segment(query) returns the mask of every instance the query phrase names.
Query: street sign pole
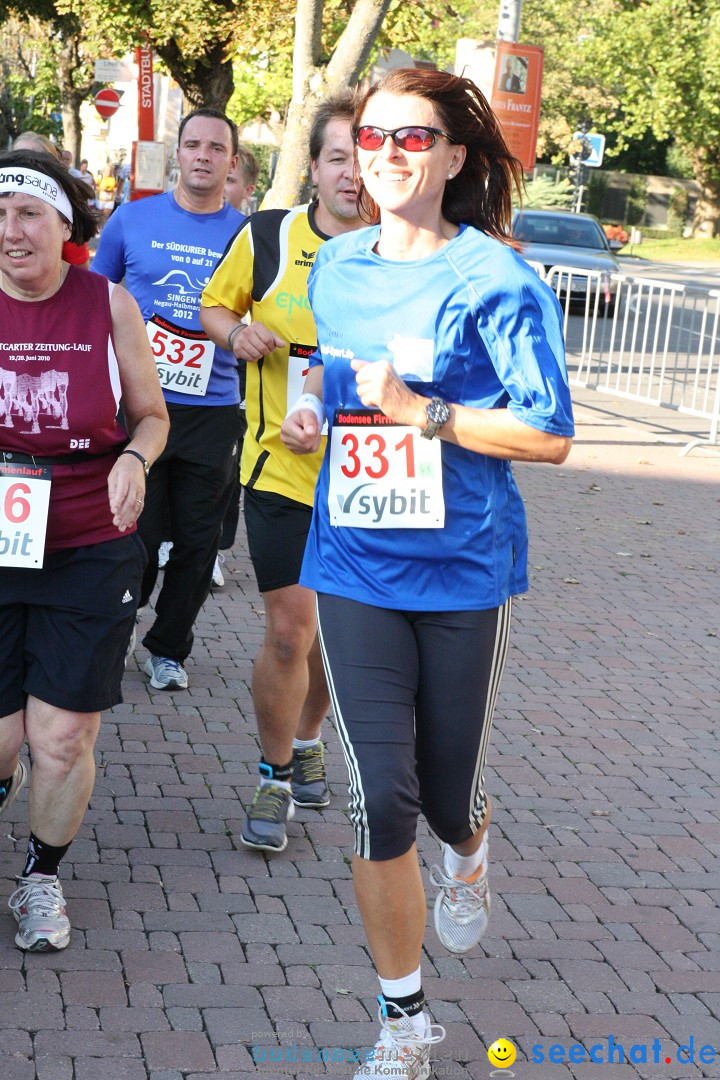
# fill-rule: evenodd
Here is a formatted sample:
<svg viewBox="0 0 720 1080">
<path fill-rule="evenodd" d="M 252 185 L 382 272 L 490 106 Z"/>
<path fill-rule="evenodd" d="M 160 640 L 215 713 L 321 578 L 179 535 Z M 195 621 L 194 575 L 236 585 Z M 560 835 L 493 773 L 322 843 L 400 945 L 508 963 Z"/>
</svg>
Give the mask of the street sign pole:
<svg viewBox="0 0 720 1080">
<path fill-rule="evenodd" d="M 497 34 L 497 39 L 517 43 L 519 39 L 520 25 L 522 9 L 522 0 L 500 0 Z"/>
</svg>

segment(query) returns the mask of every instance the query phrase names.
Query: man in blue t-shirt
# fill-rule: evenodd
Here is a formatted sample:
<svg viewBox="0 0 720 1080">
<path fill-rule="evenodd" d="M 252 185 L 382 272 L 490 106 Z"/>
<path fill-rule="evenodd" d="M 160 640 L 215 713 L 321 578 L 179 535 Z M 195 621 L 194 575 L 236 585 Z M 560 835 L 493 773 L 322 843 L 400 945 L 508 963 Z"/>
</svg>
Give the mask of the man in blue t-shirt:
<svg viewBox="0 0 720 1080">
<path fill-rule="evenodd" d="M 104 227 L 91 269 L 118 283 L 122 279 L 141 307 L 171 421 L 168 444 L 148 475 L 145 506 L 137 527 L 149 555 L 139 606 L 148 602 L 157 578 L 159 548 L 168 516 L 174 543 L 155 608 L 155 622 L 142 641 L 151 654 L 144 665 L 154 689 L 187 689 L 188 677 L 182 665 L 192 649 L 194 621 L 209 592 L 221 525 L 237 463 L 236 448 L 240 422 L 237 365 L 232 352 L 215 346 L 206 336 L 199 321 L 199 298 L 226 246 L 242 222 L 243 216 L 223 199 L 224 180 L 237 161 L 238 139 L 235 124 L 216 109 L 201 108 L 185 116 L 180 126 L 177 153 L 179 178 L 176 190 L 121 206 Z"/>
</svg>

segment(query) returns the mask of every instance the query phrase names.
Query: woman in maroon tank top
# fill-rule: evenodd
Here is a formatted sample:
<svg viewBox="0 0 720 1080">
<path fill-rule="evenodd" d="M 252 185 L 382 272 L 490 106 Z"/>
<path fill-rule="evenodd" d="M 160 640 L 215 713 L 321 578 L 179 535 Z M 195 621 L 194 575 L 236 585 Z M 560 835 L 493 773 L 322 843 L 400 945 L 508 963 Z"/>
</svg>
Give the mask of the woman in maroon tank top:
<svg viewBox="0 0 720 1080">
<path fill-rule="evenodd" d="M 142 509 L 147 469 L 164 448 L 168 429 L 167 414 L 140 311 L 128 292 L 101 277 L 62 262 L 63 242 L 86 243 L 96 229 L 84 188 L 48 155 L 17 151 L 0 156 L 0 639 L 5 644 L 0 674 L 0 815 L 7 812 L 30 776 L 30 839 L 25 864 L 9 904 L 18 924 L 15 944 L 30 952 L 67 947 L 70 927 L 58 874 L 59 864 L 82 821 L 94 782 L 93 750 L 102 710 L 119 702 L 125 653 L 134 623 L 145 554 L 134 527 Z M 32 774 L 19 755 L 25 740 L 32 754 Z"/>
</svg>

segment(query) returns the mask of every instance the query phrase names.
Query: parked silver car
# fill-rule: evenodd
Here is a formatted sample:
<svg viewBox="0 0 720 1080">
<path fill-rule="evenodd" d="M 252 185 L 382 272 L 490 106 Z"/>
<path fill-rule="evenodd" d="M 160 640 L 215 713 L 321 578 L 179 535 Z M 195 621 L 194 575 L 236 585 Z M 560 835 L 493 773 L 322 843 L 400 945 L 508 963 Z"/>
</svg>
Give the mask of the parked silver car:
<svg viewBox="0 0 720 1080">
<path fill-rule="evenodd" d="M 578 214 L 560 210 L 527 210 L 515 210 L 513 218 L 513 237 L 522 243 L 521 255 L 529 262 L 541 264 L 547 272 L 553 265 L 600 272 L 600 300 L 609 311 L 613 306 L 616 288 L 612 275 L 620 272 L 620 265 L 612 252 L 623 246 L 618 242 L 609 242 L 598 219 L 588 214 Z M 570 278 L 570 302 L 585 302 L 587 291 L 587 277 L 580 274 Z M 558 294 L 563 298 L 567 290 L 567 277 L 563 276 Z"/>
</svg>

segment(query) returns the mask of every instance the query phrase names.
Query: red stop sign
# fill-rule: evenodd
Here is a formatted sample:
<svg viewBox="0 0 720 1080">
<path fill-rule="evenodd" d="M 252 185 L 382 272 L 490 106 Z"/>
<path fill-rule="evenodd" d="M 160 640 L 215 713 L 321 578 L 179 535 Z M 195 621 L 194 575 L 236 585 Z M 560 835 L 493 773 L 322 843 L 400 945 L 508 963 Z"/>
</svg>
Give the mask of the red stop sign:
<svg viewBox="0 0 720 1080">
<path fill-rule="evenodd" d="M 106 119 L 112 116 L 116 112 L 120 105 L 120 94 L 114 88 L 104 88 L 95 95 L 94 102 L 97 111 L 102 118 Z"/>
</svg>

